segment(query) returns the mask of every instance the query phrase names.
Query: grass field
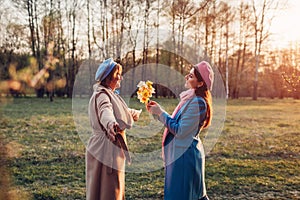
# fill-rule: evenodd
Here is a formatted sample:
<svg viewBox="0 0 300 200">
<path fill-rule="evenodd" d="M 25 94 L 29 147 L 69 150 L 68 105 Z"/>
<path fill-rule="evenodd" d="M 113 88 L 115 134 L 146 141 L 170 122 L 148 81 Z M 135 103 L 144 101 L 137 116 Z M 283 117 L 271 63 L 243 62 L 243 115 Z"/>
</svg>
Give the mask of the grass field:
<svg viewBox="0 0 300 200">
<path fill-rule="evenodd" d="M 206 158 L 206 181 L 209 199 L 300 199 L 300 104 L 300 100 L 287 99 L 281 100 L 275 99 L 271 100 L 261 99 L 257 101 L 245 99 L 228 101 L 225 125 L 218 142 Z M 25 98 L 17 99 L 1 99 L 0 126 L 0 180 L 0 199 L 24 200 L 29 199 L 85 199 L 85 161 L 84 156 L 85 148 L 76 131 L 73 120 L 72 111 L 72 104 L 70 99 L 56 99 L 52 103 L 47 99 Z M 163 199 L 163 184 L 164 177 L 163 168 L 154 172 L 142 173 L 126 173 L 126 199 Z M 139 147 L 129 144 L 132 151 Z M 150 139 L 149 144 L 154 143 Z"/>
</svg>

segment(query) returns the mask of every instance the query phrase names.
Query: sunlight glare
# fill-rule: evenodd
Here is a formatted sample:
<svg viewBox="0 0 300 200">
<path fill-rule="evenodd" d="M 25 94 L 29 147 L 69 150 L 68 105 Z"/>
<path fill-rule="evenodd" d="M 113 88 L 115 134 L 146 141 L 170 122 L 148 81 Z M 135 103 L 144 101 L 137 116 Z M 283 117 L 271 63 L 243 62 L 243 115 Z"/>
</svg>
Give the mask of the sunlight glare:
<svg viewBox="0 0 300 200">
<path fill-rule="evenodd" d="M 300 1 L 296 0 L 289 0 L 288 3 L 287 9 L 278 12 L 278 15 L 274 18 L 270 31 L 274 34 L 270 37 L 272 38 L 272 42 L 274 46 L 281 47 L 288 47 L 291 42 L 299 41 L 300 39 L 300 28 L 298 20 L 300 19 Z"/>
</svg>

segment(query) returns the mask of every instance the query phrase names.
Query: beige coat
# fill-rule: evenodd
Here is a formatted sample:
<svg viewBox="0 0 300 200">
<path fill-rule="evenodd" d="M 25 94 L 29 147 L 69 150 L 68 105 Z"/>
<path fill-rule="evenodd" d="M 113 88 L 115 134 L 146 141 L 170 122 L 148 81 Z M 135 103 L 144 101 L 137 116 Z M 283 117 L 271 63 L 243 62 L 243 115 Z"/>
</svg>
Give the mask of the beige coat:
<svg viewBox="0 0 300 200">
<path fill-rule="evenodd" d="M 90 100 L 89 107 L 89 117 L 93 133 L 88 143 L 86 155 L 86 174 L 87 196 L 87 200 L 120 200 L 125 198 L 125 159 L 126 161 L 125 153 L 127 153 L 117 142 L 112 142 L 107 138 L 106 134 L 109 124 L 112 123 L 117 122 L 122 130 L 120 134 L 127 145 L 126 141 L 125 128 L 131 128 L 133 124 L 133 119 L 132 117 L 133 113 L 138 111 L 133 109 L 129 109 L 126 104 L 120 96 L 113 93 L 112 91 L 101 86 L 97 86 Z"/>
</svg>

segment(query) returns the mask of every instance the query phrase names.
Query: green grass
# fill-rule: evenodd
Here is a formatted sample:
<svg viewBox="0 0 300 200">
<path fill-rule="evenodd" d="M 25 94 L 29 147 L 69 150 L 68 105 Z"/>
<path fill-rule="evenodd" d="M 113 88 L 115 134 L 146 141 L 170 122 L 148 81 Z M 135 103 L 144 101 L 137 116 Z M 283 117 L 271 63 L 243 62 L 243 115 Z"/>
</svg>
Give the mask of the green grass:
<svg viewBox="0 0 300 200">
<path fill-rule="evenodd" d="M 299 154 L 300 150 L 300 101 L 291 99 L 279 100 L 272 100 L 260 99 L 256 101 L 245 99 L 241 100 L 232 100 L 228 101 L 225 125 L 222 133 L 216 145 L 206 158 L 206 180 L 208 195 L 213 199 L 300 199 L 300 158 Z M 0 148 L 1 152 L 0 167 L 1 176 L 4 172 L 6 176 L 0 177 L 0 197 L 8 195 L 13 199 L 85 199 L 85 148 L 76 131 L 72 114 L 72 103 L 70 99 L 55 99 L 53 103 L 46 99 L 27 98 L 7 99 L 1 98 L 0 125 Z M 126 173 L 126 199 L 163 199 L 164 174 L 163 168 L 153 172 L 143 173 Z M 153 138 L 147 139 L 134 140 L 132 136 L 128 137 L 130 150 L 136 152 L 141 152 L 159 148 L 160 144 L 160 136 L 158 132 Z M 175 100 L 158 99 L 170 113 L 178 101 Z M 138 108 L 143 107 L 140 103 L 133 101 L 130 106 Z M 141 125 L 147 121 L 147 116 L 142 116 Z"/>
<path fill-rule="evenodd" d="M 258 199 L 300 199 L 300 178 L 299 174 L 300 168 L 299 154 L 300 150 L 299 136 L 300 124 L 300 101 L 290 99 L 286 100 L 262 100 L 257 101 L 245 100 L 230 100 L 227 107 L 227 115 L 224 130 L 216 146 L 207 159 L 206 167 L 208 188 L 209 192 L 214 199 L 222 199 L 227 196 L 225 199 L 245 199 L 252 197 Z"/>
</svg>

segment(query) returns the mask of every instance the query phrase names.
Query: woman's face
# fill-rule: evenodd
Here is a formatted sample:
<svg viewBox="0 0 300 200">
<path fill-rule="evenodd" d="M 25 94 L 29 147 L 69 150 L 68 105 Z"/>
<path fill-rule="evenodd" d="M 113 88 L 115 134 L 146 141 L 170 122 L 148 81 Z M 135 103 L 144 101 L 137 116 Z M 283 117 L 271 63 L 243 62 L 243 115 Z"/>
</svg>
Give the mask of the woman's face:
<svg viewBox="0 0 300 200">
<path fill-rule="evenodd" d="M 203 84 L 202 82 L 198 82 L 198 81 L 196 77 L 194 72 L 194 68 L 193 67 L 190 71 L 190 73 L 185 76 L 185 80 L 186 80 L 185 84 L 185 88 L 191 89 L 195 89 Z"/>
<path fill-rule="evenodd" d="M 120 65 L 115 66 L 117 67 L 117 69 L 112 76 L 112 81 L 111 79 L 110 85 L 109 87 L 113 90 L 118 89 L 116 88 L 120 88 L 121 84 L 122 79 L 123 81 L 122 72 L 122 66 Z"/>
</svg>

